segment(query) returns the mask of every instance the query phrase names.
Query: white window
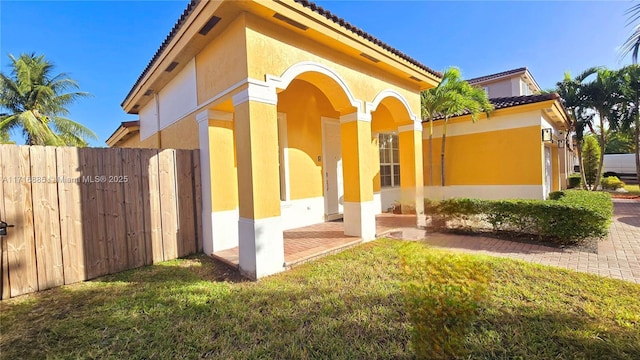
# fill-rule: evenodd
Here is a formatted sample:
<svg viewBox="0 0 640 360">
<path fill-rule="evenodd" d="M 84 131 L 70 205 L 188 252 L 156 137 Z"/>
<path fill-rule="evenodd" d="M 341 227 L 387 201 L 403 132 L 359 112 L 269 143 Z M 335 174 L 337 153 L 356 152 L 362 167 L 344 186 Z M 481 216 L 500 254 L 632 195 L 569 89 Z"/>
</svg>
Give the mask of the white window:
<svg viewBox="0 0 640 360">
<path fill-rule="evenodd" d="M 379 134 L 380 166 L 380 179 L 382 187 L 396 187 L 400 186 L 399 146 L 398 136 L 394 134 Z"/>
<path fill-rule="evenodd" d="M 484 86 L 483 89 L 487 97 L 489 97 L 489 88 L 488 86 Z"/>
</svg>

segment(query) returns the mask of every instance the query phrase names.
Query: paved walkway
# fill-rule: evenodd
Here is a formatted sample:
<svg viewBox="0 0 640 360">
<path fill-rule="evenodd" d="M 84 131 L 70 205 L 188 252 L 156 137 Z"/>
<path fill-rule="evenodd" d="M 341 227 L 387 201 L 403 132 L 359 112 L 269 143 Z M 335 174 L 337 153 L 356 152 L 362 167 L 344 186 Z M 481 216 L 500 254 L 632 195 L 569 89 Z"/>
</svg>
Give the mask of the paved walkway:
<svg viewBox="0 0 640 360">
<path fill-rule="evenodd" d="M 576 270 L 624 280 L 640 284 L 640 201 L 632 200 L 614 199 L 614 217 L 607 239 L 599 242 L 597 254 L 577 251 L 565 250 L 543 246 L 482 237 L 445 234 L 427 234 L 414 228 L 404 228 L 388 233 L 392 237 L 410 239 L 418 239 L 425 238 L 425 242 L 433 246 L 471 253 L 478 253 L 520 259 L 526 261 Z"/>
</svg>

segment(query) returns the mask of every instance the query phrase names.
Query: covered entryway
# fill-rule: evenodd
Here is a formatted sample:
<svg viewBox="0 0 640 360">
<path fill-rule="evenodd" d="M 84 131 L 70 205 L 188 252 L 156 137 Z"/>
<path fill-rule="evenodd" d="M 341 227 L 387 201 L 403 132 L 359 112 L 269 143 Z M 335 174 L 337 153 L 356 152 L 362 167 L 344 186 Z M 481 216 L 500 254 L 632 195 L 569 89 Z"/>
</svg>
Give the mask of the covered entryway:
<svg viewBox="0 0 640 360">
<path fill-rule="evenodd" d="M 321 257 L 339 252 L 361 243 L 363 239 L 344 235 L 345 227 L 343 222 L 326 222 L 284 231 L 284 253 L 285 267 L 289 268 Z M 391 233 L 398 228 L 414 227 L 416 222 L 416 215 L 404 215 L 382 214 L 376 216 L 376 232 L 378 236 Z M 213 257 L 235 268 L 239 267 L 238 247 L 213 253 Z"/>
<path fill-rule="evenodd" d="M 325 211 L 325 219 L 329 221 L 338 219 L 343 217 L 344 186 L 343 175 L 340 124 L 338 119 L 322 118 L 323 158 L 324 191 Z"/>
</svg>

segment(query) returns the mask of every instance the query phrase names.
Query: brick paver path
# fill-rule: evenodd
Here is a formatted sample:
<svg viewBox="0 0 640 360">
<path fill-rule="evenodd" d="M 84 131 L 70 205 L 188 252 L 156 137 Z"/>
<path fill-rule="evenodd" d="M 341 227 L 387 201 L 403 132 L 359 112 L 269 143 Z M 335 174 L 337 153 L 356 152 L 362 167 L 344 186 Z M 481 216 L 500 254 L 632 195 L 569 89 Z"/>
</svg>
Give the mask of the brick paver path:
<svg viewBox="0 0 640 360">
<path fill-rule="evenodd" d="M 408 228 L 398 229 L 389 236 L 400 238 L 418 239 L 424 236 L 426 243 L 433 246 L 473 253 L 478 253 L 520 259 L 526 261 L 576 270 L 624 280 L 640 284 L 640 201 L 632 200 L 614 199 L 614 216 L 607 239 L 599 242 L 597 254 L 555 248 L 483 237 L 446 234 L 425 234 L 424 231 Z"/>
</svg>

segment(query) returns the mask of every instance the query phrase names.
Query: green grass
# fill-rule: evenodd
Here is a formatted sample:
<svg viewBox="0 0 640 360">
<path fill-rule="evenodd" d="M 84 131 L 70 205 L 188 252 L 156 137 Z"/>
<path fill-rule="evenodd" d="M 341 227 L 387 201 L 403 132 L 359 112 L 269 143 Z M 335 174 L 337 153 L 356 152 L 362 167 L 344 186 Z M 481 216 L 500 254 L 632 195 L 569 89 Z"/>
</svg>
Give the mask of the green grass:
<svg viewBox="0 0 640 360">
<path fill-rule="evenodd" d="M 161 359 L 170 358 L 253 359 L 264 358 L 309 359 L 340 358 L 344 359 L 413 358 L 424 353 L 414 351 L 422 331 L 436 330 L 441 321 L 456 320 L 450 314 L 462 313 L 469 321 L 456 323 L 462 334 L 456 351 L 474 359 L 640 359 L 640 285 L 511 260 L 481 256 L 461 255 L 430 249 L 416 243 L 388 240 L 379 240 L 256 282 L 243 282 L 224 267 L 202 256 L 159 264 L 10 300 L 0 303 L 0 359 L 47 358 L 132 358 Z M 431 319 L 423 316 L 419 306 L 430 303 Z M 480 277 L 471 270 L 477 267 L 482 269 Z M 457 333 L 447 335 L 452 341 Z"/>
</svg>

